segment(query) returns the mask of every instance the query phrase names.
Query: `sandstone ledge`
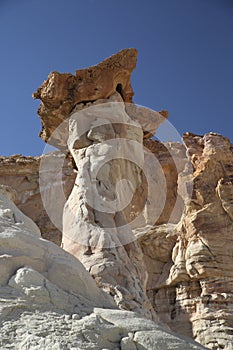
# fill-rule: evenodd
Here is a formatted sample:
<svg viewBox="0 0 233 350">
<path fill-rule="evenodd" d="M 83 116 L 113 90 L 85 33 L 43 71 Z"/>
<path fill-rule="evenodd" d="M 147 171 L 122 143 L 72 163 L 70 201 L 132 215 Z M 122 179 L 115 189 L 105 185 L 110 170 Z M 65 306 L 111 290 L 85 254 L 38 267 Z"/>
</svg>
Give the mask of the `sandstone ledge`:
<svg viewBox="0 0 233 350">
<path fill-rule="evenodd" d="M 59 148 L 66 148 L 66 141 L 67 135 L 61 140 L 52 135 L 59 125 L 67 119 L 75 106 L 80 103 L 92 102 L 101 99 L 105 99 L 112 95 L 115 91 L 119 92 L 125 102 L 132 102 L 133 92 L 130 81 L 130 76 L 136 65 L 137 53 L 137 49 L 125 49 L 112 56 L 95 66 L 84 69 L 77 70 L 75 74 L 52 72 L 48 77 L 33 95 L 33 98 L 42 100 L 38 111 L 42 124 L 42 130 L 40 135 L 43 140 L 50 143 Z"/>
</svg>

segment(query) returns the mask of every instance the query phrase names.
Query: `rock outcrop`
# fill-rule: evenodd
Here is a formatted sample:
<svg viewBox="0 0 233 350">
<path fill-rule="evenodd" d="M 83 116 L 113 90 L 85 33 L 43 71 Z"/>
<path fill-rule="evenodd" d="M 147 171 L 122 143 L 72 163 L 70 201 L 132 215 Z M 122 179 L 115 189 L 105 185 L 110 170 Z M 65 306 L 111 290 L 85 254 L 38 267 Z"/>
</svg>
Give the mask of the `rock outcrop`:
<svg viewBox="0 0 233 350">
<path fill-rule="evenodd" d="M 38 113 L 40 115 L 42 123 L 42 130 L 40 135 L 44 141 L 51 143 L 59 148 L 66 148 L 66 142 L 68 137 L 66 125 L 64 122 L 69 116 L 75 106 L 80 103 L 86 103 L 110 97 L 116 90 L 120 93 L 126 102 L 132 102 L 133 92 L 130 82 L 130 76 L 136 65 L 137 57 L 137 50 L 133 49 L 125 49 L 114 55 L 97 65 L 89 68 L 76 71 L 75 75 L 68 73 L 61 74 L 57 72 L 50 73 L 49 77 L 33 95 L 34 99 L 41 99 L 41 104 Z M 61 128 L 59 129 L 59 133 L 56 133 L 57 128 L 63 122 L 64 127 L 62 130 L 63 135 L 60 134 Z"/>
<path fill-rule="evenodd" d="M 19 155 L 15 155 L 10 157 L 0 157 L 0 184 L 9 186 L 15 190 L 15 203 L 22 212 L 36 223 L 40 229 L 43 238 L 47 239 L 59 245 L 61 244 L 62 236 L 62 220 L 63 208 L 68 197 L 73 187 L 76 175 L 69 159 L 63 154 L 59 152 L 54 152 L 38 157 L 27 157 Z M 56 218 L 51 218 L 45 208 L 46 201 L 45 192 L 52 202 L 52 194 L 59 193 L 59 200 L 56 201 Z M 61 171 L 61 175 L 58 179 L 58 167 Z M 50 188 L 52 192 L 50 197 L 49 190 Z M 43 166 L 46 162 L 49 166 Z"/>
<path fill-rule="evenodd" d="M 151 349 L 205 349 L 189 339 L 191 338 L 213 350 L 233 350 L 233 293 L 232 288 L 233 238 L 233 148 L 228 139 L 212 132 L 203 136 L 187 133 L 183 137 L 183 144 L 169 142 L 163 143 L 151 138 L 159 126 L 168 116 L 167 111 L 155 112 L 132 103 L 133 91 L 130 82 L 130 76 L 136 64 L 137 50 L 129 49 L 120 52 L 96 66 L 77 71 L 75 75 L 52 72 L 33 97 L 42 100 L 38 113 L 42 122 L 41 138 L 61 150 L 35 158 L 19 156 L 0 157 L 0 183 L 11 187 L 0 186 L 0 265 L 0 296 L 1 348 L 5 349 L 14 347 L 34 349 L 115 349 L 128 350 Z M 41 239 L 39 227 L 43 237 L 56 243 Z M 27 218 L 19 209 L 31 218 Z"/>
<path fill-rule="evenodd" d="M 188 315 L 192 308 L 191 304 L 195 304 L 196 312 L 192 312 L 190 319 L 192 325 L 193 335 L 196 340 L 213 349 L 232 348 L 233 340 L 233 317 L 232 288 L 233 236 L 232 206 L 233 156 L 232 149 L 229 139 L 214 133 L 207 134 L 202 137 L 188 133 L 183 137 L 186 147 L 194 168 L 193 181 L 193 194 L 192 199 L 185 211 L 185 216 L 178 234 L 178 241 L 174 250 L 175 254 L 173 258 L 174 264 L 169 277 L 172 284 L 174 270 L 179 281 L 179 255 L 184 257 L 184 271 L 186 277 L 187 288 L 183 287 L 180 299 L 188 292 L 191 296 L 194 288 L 195 298 L 183 308 Z"/>
<path fill-rule="evenodd" d="M 143 142 L 143 132 L 140 124 L 130 118 L 125 110 L 125 106 L 120 95 L 116 92 L 104 103 L 99 103 L 85 109 L 80 110 L 71 115 L 69 122 L 69 132 L 68 147 L 75 161 L 78 172 L 74 187 L 64 209 L 63 220 L 63 248 L 79 258 L 100 286 L 114 296 L 116 302 L 121 308 L 136 311 L 148 317 L 156 318 L 145 291 L 147 276 L 140 247 L 136 241 L 124 211 L 141 182 L 141 170 L 144 161 Z M 84 134 L 83 125 L 86 129 Z"/>
<path fill-rule="evenodd" d="M 9 186 L 15 190 L 15 203 L 24 214 L 32 219 L 40 229 L 42 237 L 60 245 L 62 240 L 62 222 L 63 208 L 73 188 L 77 172 L 70 158 L 66 153 L 56 151 L 37 157 L 15 155 L 8 157 L 0 156 L 0 183 L 4 185 Z M 178 172 L 182 171 L 186 160 L 185 147 L 178 143 L 171 143 L 163 144 L 153 139 L 144 139 L 144 169 L 149 177 L 151 196 L 151 201 L 146 201 L 148 181 L 144 175 L 142 178 L 142 183 L 138 186 L 137 191 L 134 195 L 134 201 L 124 211 L 127 217 L 132 221 L 138 218 L 139 211 L 145 203 L 143 210 L 143 217 L 135 222 L 135 227 L 155 224 L 163 224 L 169 221 L 174 222 L 178 222 L 181 216 L 184 206 L 183 202 L 179 194 L 177 182 L 178 178 Z M 56 200 L 56 217 L 52 218 L 47 206 Z M 156 185 L 158 171 L 164 175 L 164 187 Z M 157 196 L 164 199 L 164 206 L 162 209 L 157 206 Z M 157 160 L 157 165 L 152 163 Z M 59 199 L 53 199 L 56 195 Z"/>
<path fill-rule="evenodd" d="M 43 126 L 41 137 L 49 143 L 64 149 L 68 149 L 74 160 L 78 172 L 74 187 L 64 209 L 63 220 L 63 248 L 79 258 L 97 282 L 99 286 L 113 295 L 118 306 L 122 308 L 139 312 L 148 317 L 156 319 L 154 311 L 150 304 L 145 290 L 147 275 L 143 262 L 141 250 L 132 232 L 132 228 L 129 223 L 133 213 L 138 212 L 145 224 L 149 219 L 140 214 L 144 207 L 143 199 L 148 199 L 139 196 L 142 182 L 144 161 L 143 138 L 148 138 L 148 134 L 153 135 L 156 129 L 167 116 L 166 112 L 154 112 L 128 104 L 132 99 L 132 91 L 130 83 L 130 75 L 136 63 L 136 51 L 132 49 L 123 51 L 113 56 L 94 68 L 76 73 L 82 79 L 72 91 L 76 91 L 76 97 L 70 98 L 68 85 L 54 80 L 50 75 L 33 96 L 41 99 L 41 105 L 39 111 Z M 66 105 L 67 97 L 70 103 L 69 114 L 59 114 L 57 107 Z M 51 125 L 54 112 L 56 116 L 56 124 Z M 135 192 L 139 194 L 137 198 L 133 198 Z M 157 185 L 163 185 L 163 178 Z M 162 203 L 167 199 L 164 193 Z M 107 75 L 108 83 L 103 83 Z M 65 80 L 68 75 L 63 75 Z M 157 221 L 153 216 L 152 221 Z M 151 192 L 148 186 L 147 191 Z"/>
<path fill-rule="evenodd" d="M 78 260 L 51 242 L 40 238 L 40 232 L 37 226 L 18 209 L 11 201 L 15 194 L 7 187 L 0 185 L 0 263 L 1 267 L 0 282 L 0 345 L 1 349 L 28 349 L 32 350 L 45 349 L 95 349 L 100 350 L 107 349 L 111 350 L 122 349 L 168 349 L 172 343 L 174 348 L 188 350 L 200 350 L 204 348 L 188 339 L 177 336 L 146 319 L 140 318 L 137 314 L 114 309 L 114 304 L 110 297 L 99 289 L 89 274 Z"/>
<path fill-rule="evenodd" d="M 233 340 L 232 336 L 233 331 L 232 278 L 233 225 L 232 216 L 232 202 L 233 156 L 232 147 L 228 139 L 217 134 L 211 133 L 201 136 L 188 133 L 183 137 L 186 148 L 194 169 L 192 179 L 193 191 L 191 201 L 186 205 L 183 217 L 178 225 L 161 225 L 139 233 L 139 240 L 149 275 L 147 286 L 148 292 L 151 302 L 160 318 L 172 329 L 178 333 L 193 337 L 196 340 L 211 349 L 232 349 Z"/>
</svg>

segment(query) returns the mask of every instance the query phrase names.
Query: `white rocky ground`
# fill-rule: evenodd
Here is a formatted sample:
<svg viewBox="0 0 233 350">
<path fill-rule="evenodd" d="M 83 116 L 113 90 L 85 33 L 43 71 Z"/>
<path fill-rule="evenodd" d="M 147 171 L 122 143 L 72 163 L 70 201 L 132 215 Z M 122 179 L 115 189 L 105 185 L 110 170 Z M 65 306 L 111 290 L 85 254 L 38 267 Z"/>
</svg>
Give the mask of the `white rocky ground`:
<svg viewBox="0 0 233 350">
<path fill-rule="evenodd" d="M 20 212 L 10 199 L 12 196 L 9 190 L 1 185 L 0 190 L 0 349 L 45 350 L 77 349 L 140 350 L 146 349 L 157 350 L 169 349 L 174 350 L 204 349 L 202 346 L 188 339 L 177 336 L 164 327 L 146 319 L 132 312 L 118 310 L 110 297 L 99 289 L 89 274 L 78 260 L 54 244 L 41 238 L 37 226 Z"/>
</svg>

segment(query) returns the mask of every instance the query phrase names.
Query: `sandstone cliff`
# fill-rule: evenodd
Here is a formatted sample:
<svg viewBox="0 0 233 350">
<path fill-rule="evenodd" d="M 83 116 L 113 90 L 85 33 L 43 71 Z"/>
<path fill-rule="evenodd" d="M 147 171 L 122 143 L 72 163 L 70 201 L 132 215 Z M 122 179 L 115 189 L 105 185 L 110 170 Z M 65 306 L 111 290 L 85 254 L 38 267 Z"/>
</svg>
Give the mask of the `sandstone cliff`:
<svg viewBox="0 0 233 350">
<path fill-rule="evenodd" d="M 9 157 L 0 156 L 0 184 L 9 186 L 15 190 L 15 203 L 24 214 L 28 216 L 39 226 L 43 238 L 47 239 L 59 245 L 61 244 L 62 230 L 62 221 L 61 219 L 65 200 L 69 195 L 73 186 L 76 175 L 69 159 L 65 157 L 62 153 L 56 152 L 38 157 L 27 157 L 20 155 L 16 155 Z M 51 220 L 47 213 L 43 203 L 43 192 L 52 184 L 55 193 L 61 185 L 65 195 L 58 200 L 56 207 L 58 220 L 56 220 L 56 226 Z M 62 162 L 62 177 L 60 182 L 57 178 L 57 174 L 54 170 L 59 160 Z M 43 168 L 44 174 L 40 174 L 41 159 L 46 159 L 49 164 L 49 168 L 47 169 Z"/>
<path fill-rule="evenodd" d="M 37 226 L 16 207 L 11 200 L 16 196 L 8 187 L 0 185 L 0 263 L 1 267 L 0 282 L 0 349 L 48 349 L 93 349 L 100 350 L 107 349 L 111 350 L 122 349 L 167 349 L 171 346 L 175 349 L 192 350 L 205 349 L 185 337 L 180 337 L 149 320 L 141 318 L 138 314 L 130 312 L 118 310 L 112 299 L 98 288 L 89 274 L 78 260 L 51 242 L 40 238 L 40 232 Z"/>
<path fill-rule="evenodd" d="M 41 138 L 61 150 L 35 158 L 19 156 L 0 157 L 0 183 L 11 187 L 14 191 L 13 199 L 18 208 L 33 220 L 28 219 L 8 200 L 2 197 L 1 222 L 2 269 L 0 291 L 3 296 L 0 316 L 3 327 L 2 348 L 8 348 L 9 334 L 16 338 L 18 348 L 101 349 L 201 349 L 191 338 L 212 350 L 233 349 L 232 261 L 233 203 L 233 155 L 230 140 L 212 132 L 201 137 L 187 132 L 183 137 L 183 144 L 170 142 L 163 143 L 152 138 L 158 127 L 169 116 L 166 111 L 155 112 L 132 104 L 133 91 L 130 82 L 130 76 L 136 65 L 137 51 L 127 48 L 96 66 L 79 71 L 75 75 L 52 72 L 33 96 L 42 101 L 38 112 L 42 122 Z M 42 326 L 45 322 L 58 331 L 54 335 Z M 4 186 L 1 193 L 9 196 L 9 191 Z M 38 225 L 45 240 L 41 239 L 39 230 L 34 223 Z M 33 308 L 38 311 L 33 317 Z M 55 242 L 60 248 L 47 240 Z M 21 311 L 15 315 L 18 307 Z M 27 323 L 30 316 L 32 323 Z"/>
</svg>

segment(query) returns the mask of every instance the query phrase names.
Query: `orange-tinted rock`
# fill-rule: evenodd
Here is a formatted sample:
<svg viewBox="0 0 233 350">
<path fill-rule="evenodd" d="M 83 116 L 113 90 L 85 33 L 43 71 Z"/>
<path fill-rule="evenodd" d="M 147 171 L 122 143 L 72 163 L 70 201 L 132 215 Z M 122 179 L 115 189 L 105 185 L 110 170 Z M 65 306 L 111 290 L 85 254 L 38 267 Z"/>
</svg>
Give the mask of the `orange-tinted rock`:
<svg viewBox="0 0 233 350">
<path fill-rule="evenodd" d="M 130 81 L 130 76 L 136 65 L 137 57 L 137 49 L 125 49 L 112 56 L 95 66 L 84 69 L 77 70 L 75 74 L 52 72 L 33 95 L 34 99 L 41 99 L 41 104 L 38 111 L 42 124 L 42 130 L 40 135 L 43 140 L 60 148 L 66 148 L 67 134 L 66 122 L 57 135 L 53 134 L 60 124 L 66 120 L 75 106 L 80 103 L 92 102 L 101 99 L 105 99 L 112 95 L 115 91 L 119 92 L 125 102 L 132 102 L 133 92 Z"/>
</svg>

